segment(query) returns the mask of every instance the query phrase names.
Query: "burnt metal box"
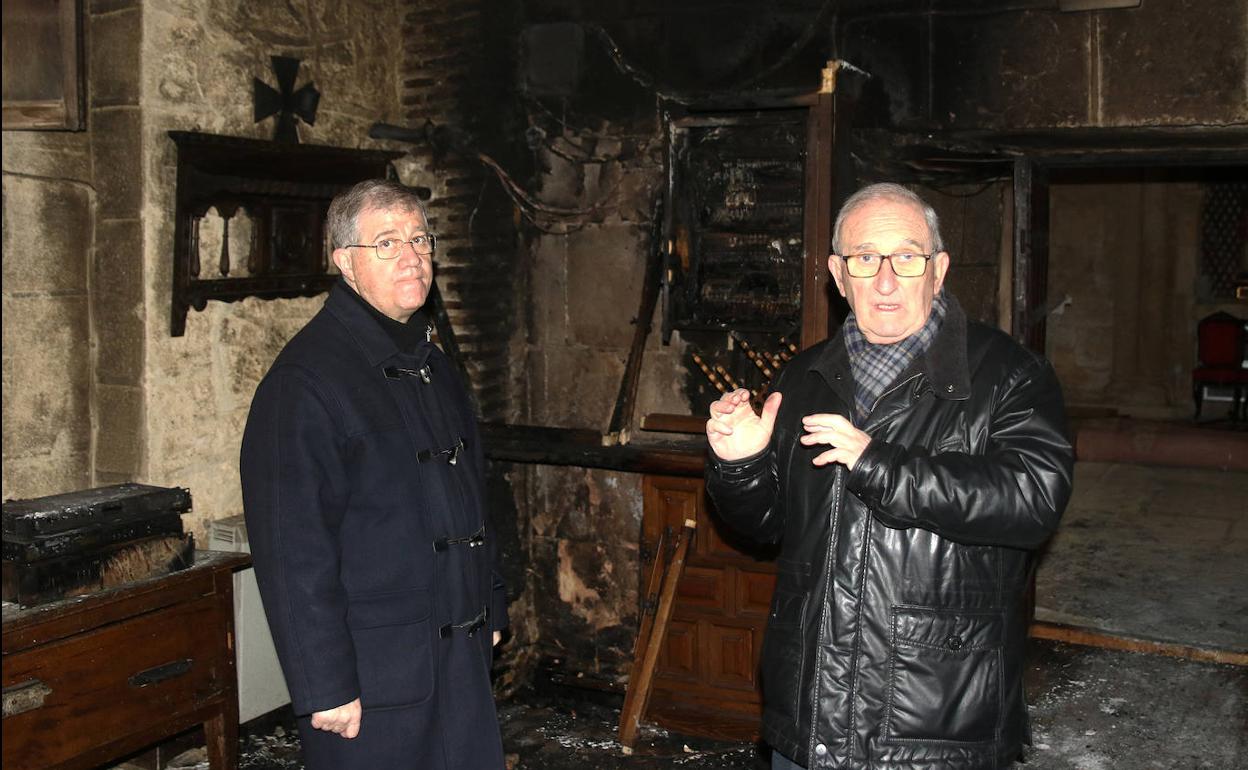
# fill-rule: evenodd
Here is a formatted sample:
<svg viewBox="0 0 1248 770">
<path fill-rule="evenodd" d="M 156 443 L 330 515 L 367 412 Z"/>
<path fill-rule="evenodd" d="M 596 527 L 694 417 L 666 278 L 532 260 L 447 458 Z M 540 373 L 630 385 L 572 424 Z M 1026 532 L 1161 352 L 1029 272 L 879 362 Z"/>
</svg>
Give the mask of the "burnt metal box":
<svg viewBox="0 0 1248 770">
<path fill-rule="evenodd" d="M 183 530 L 182 515 L 192 507 L 189 489 L 125 483 L 26 500 L 10 500 L 3 502 L 3 599 L 28 605 L 114 585 L 128 577 L 135 579 L 188 566 L 193 560 L 193 538 Z"/>
</svg>

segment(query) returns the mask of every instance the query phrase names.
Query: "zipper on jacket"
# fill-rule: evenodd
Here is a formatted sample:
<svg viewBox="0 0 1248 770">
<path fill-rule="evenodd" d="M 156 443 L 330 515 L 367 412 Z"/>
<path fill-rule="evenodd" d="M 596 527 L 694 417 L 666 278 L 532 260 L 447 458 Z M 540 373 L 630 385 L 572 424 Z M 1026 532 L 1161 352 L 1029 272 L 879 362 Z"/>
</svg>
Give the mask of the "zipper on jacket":
<svg viewBox="0 0 1248 770">
<path fill-rule="evenodd" d="M 846 470 L 842 464 L 836 468 L 833 482 L 832 521 L 825 558 L 824 573 L 825 583 L 818 620 L 818 629 L 814 654 L 816 658 L 812 670 L 812 681 L 810 735 L 807 751 L 807 767 L 814 769 L 815 765 L 814 748 L 817 742 L 816 730 L 818 713 L 820 670 L 819 660 L 823 643 L 824 615 L 828 612 L 829 604 L 828 600 L 833 580 L 832 575 L 832 562 L 836 548 L 843 495 L 843 477 Z"/>
</svg>

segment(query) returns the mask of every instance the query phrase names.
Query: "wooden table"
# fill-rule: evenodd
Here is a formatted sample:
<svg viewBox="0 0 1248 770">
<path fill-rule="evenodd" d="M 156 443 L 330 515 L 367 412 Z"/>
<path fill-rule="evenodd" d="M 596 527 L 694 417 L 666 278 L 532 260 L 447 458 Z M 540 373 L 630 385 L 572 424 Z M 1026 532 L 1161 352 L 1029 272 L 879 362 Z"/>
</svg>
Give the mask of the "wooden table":
<svg viewBox="0 0 1248 770">
<path fill-rule="evenodd" d="M 89 768 L 113 761 L 202 723 L 213 770 L 237 769 L 238 702 L 235 666 L 232 572 L 251 563 L 248 554 L 198 550 L 194 567 L 85 596 L 22 609 L 7 604 L 3 613 L 3 767 L 7 770 L 71 770 Z"/>
</svg>

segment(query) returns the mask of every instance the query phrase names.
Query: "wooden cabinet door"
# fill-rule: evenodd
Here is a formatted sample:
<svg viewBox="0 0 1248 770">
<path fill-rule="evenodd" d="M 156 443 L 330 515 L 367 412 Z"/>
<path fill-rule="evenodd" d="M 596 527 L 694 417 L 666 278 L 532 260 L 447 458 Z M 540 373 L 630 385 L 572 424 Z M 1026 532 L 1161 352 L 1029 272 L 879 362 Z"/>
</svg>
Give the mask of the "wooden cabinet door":
<svg viewBox="0 0 1248 770">
<path fill-rule="evenodd" d="M 648 575 L 659 536 L 666 526 L 677 532 L 685 519 L 696 519 L 697 525 L 660 656 L 646 718 L 684 733 L 745 740 L 757 739 L 761 712 L 761 698 L 758 685 L 759 655 L 776 574 L 768 553 L 734 536 L 711 512 L 701 478 L 646 476 L 643 482 L 644 507 L 642 575 Z"/>
</svg>

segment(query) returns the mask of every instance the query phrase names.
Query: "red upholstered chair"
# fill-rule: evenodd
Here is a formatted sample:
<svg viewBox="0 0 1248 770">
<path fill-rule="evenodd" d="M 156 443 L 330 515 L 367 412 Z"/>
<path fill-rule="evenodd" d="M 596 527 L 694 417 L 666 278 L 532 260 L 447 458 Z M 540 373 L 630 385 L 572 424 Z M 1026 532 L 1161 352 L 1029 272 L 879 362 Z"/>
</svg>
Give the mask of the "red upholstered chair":
<svg viewBox="0 0 1248 770">
<path fill-rule="evenodd" d="M 1193 394 L 1196 410 L 1195 417 L 1199 420 L 1205 387 L 1211 385 L 1233 387 L 1232 419 L 1239 419 L 1241 402 L 1248 385 L 1248 370 L 1243 367 L 1247 355 L 1245 321 L 1226 312 L 1219 312 L 1208 316 L 1197 323 L 1198 364 L 1193 372 Z"/>
</svg>

